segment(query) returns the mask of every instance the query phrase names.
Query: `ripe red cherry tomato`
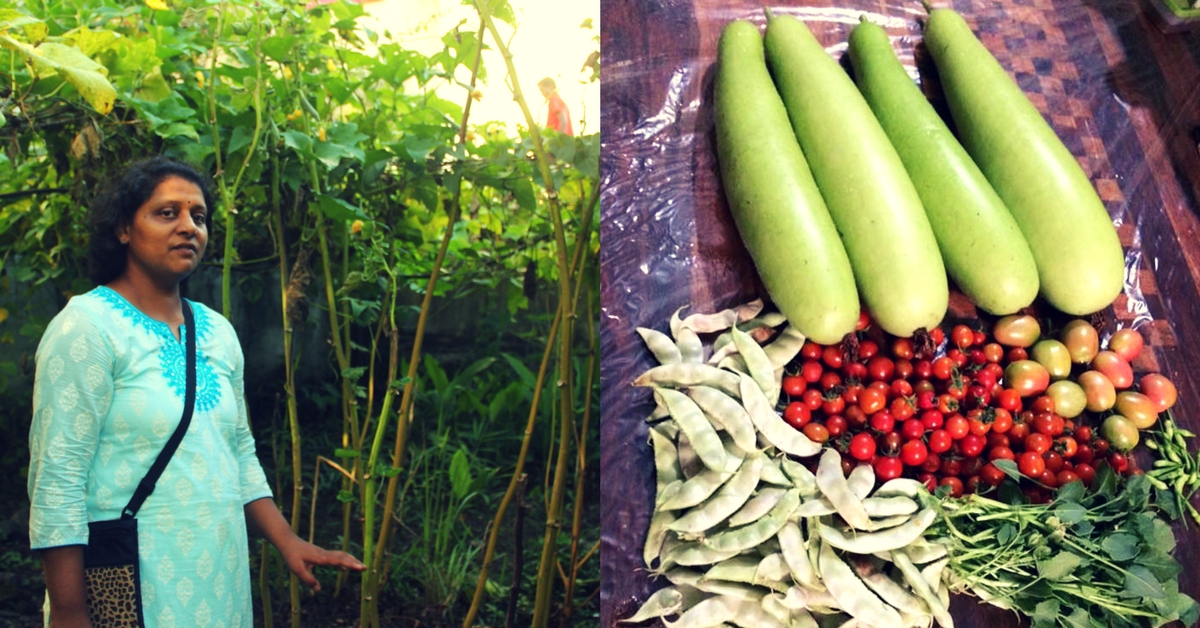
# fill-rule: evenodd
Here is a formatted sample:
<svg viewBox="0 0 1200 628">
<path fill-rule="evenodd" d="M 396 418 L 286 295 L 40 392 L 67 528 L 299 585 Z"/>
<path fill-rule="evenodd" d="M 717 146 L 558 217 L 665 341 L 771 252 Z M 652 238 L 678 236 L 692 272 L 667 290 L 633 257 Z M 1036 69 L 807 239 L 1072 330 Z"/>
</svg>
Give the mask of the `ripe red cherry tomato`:
<svg viewBox="0 0 1200 628">
<path fill-rule="evenodd" d="M 898 397 L 890 403 L 890 411 L 896 420 L 904 420 L 911 419 L 916 414 L 915 402 L 912 397 Z"/>
<path fill-rule="evenodd" d="M 819 444 L 827 442 L 830 437 L 829 432 L 825 426 L 819 423 L 809 422 L 802 430 L 805 436 L 814 442 Z"/>
<path fill-rule="evenodd" d="M 851 439 L 849 451 L 854 458 L 861 461 L 867 461 L 873 458 L 876 452 L 876 443 L 870 434 L 864 432 L 858 434 Z"/>
<path fill-rule="evenodd" d="M 949 434 L 953 440 L 960 440 L 966 436 L 969 432 L 969 425 L 967 420 L 959 414 L 953 414 L 945 419 L 944 428 Z"/>
<path fill-rule="evenodd" d="M 869 416 L 874 415 L 885 408 L 887 403 L 887 398 L 886 394 L 873 387 L 867 387 L 858 394 L 858 406 Z"/>
<path fill-rule="evenodd" d="M 909 441 L 918 440 L 924 435 L 925 428 L 923 424 L 919 419 L 909 418 L 903 422 L 901 429 L 901 434 L 904 439 Z"/>
<path fill-rule="evenodd" d="M 842 348 L 839 344 L 825 347 L 822 353 L 822 360 L 828 367 L 836 369 L 842 367 L 844 361 Z"/>
<path fill-rule="evenodd" d="M 848 427 L 848 423 L 839 413 L 826 417 L 824 424 L 831 438 L 836 438 L 845 433 Z"/>
<path fill-rule="evenodd" d="M 1039 432 L 1034 432 L 1025 437 L 1024 444 L 1026 451 L 1040 455 L 1048 451 L 1052 445 L 1052 441 L 1050 437 Z"/>
<path fill-rule="evenodd" d="M 925 462 L 928 456 L 928 451 L 925 444 L 919 440 L 910 440 L 903 445 L 901 451 L 901 458 L 905 465 L 912 466 L 920 466 Z"/>
<path fill-rule="evenodd" d="M 821 408 L 824 402 L 824 399 L 820 391 L 815 389 L 808 389 L 802 394 L 801 401 L 812 410 L 817 410 Z"/>
<path fill-rule="evenodd" d="M 935 409 L 928 409 L 921 413 L 920 419 L 926 430 L 937 430 L 942 428 L 944 424 L 944 417 L 942 413 Z"/>
<path fill-rule="evenodd" d="M 784 418 L 786 422 L 797 430 L 801 429 L 811 421 L 811 412 L 810 408 L 799 401 L 792 401 L 785 409 L 784 414 Z"/>
<path fill-rule="evenodd" d="M 980 478 L 986 483 L 992 486 L 997 486 L 1003 481 L 1006 476 L 1005 473 L 993 464 L 989 462 L 989 463 L 983 466 L 980 472 Z"/>
<path fill-rule="evenodd" d="M 992 432 L 1000 434 L 1008 432 L 1011 428 L 1013 424 L 1013 419 L 1011 413 L 1007 410 L 1003 408 L 995 408 L 993 411 L 993 418 L 991 426 Z"/>
<path fill-rule="evenodd" d="M 911 339 L 907 338 L 896 338 L 892 344 L 892 353 L 893 357 L 911 360 L 914 356 L 914 348 Z"/>
<path fill-rule="evenodd" d="M 894 479 L 900 476 L 903 471 L 903 464 L 899 457 L 885 456 L 877 459 L 873 465 L 876 473 L 877 479 L 883 481 Z"/>
<path fill-rule="evenodd" d="M 822 364 L 815 360 L 805 360 L 801 367 L 800 376 L 806 383 L 815 383 L 819 381 L 824 371 Z"/>
<path fill-rule="evenodd" d="M 936 454 L 940 454 L 950 450 L 953 440 L 948 432 L 943 429 L 935 429 L 930 434 L 928 447 L 930 451 Z"/>
<path fill-rule="evenodd" d="M 873 357 L 878 353 L 878 345 L 873 341 L 868 339 L 860 341 L 858 351 L 858 356 L 859 360 L 868 360 Z"/>
<path fill-rule="evenodd" d="M 968 326 L 960 324 L 953 327 L 950 337 L 953 344 L 961 349 L 964 349 L 974 344 L 974 331 Z"/>
<path fill-rule="evenodd" d="M 804 392 L 808 383 L 803 376 L 797 375 L 784 376 L 781 383 L 783 392 L 790 397 L 800 397 Z"/>
<path fill-rule="evenodd" d="M 954 362 L 949 358 L 944 356 L 935 359 L 931 364 L 931 373 L 934 378 L 944 380 L 949 378 L 952 372 L 955 367 Z"/>
<path fill-rule="evenodd" d="M 952 497 L 961 497 L 964 490 L 964 484 L 958 477 L 943 477 L 938 484 L 941 486 L 950 486 L 950 491 L 949 495 Z"/>
<path fill-rule="evenodd" d="M 1018 458 L 1018 467 L 1021 473 L 1026 476 L 1035 479 L 1040 479 L 1045 469 L 1045 463 L 1040 454 L 1030 451 L 1028 451 L 1021 454 Z"/>
<path fill-rule="evenodd" d="M 897 359 L 894 364 L 894 371 L 895 377 L 901 380 L 907 380 L 913 374 L 913 366 L 911 361 L 906 359 Z"/>
<path fill-rule="evenodd" d="M 1038 412 L 1035 416 L 1033 425 L 1033 429 L 1037 432 L 1052 437 L 1060 436 L 1064 430 L 1064 418 L 1051 412 Z"/>
<path fill-rule="evenodd" d="M 1004 353 L 1003 347 L 1000 344 L 992 342 L 983 345 L 983 350 L 986 360 L 990 363 L 998 363 L 1003 359 Z"/>
<path fill-rule="evenodd" d="M 913 366 L 913 376 L 919 379 L 929 379 L 932 375 L 932 365 L 931 361 L 922 359 L 915 362 Z"/>
<path fill-rule="evenodd" d="M 806 341 L 802 347 L 800 353 L 803 358 L 813 360 L 818 360 L 822 357 L 823 347 L 811 341 Z"/>
<path fill-rule="evenodd" d="M 885 434 L 894 431 L 895 421 L 890 411 L 882 411 L 872 414 L 869 420 L 871 428 L 881 434 Z"/>
<path fill-rule="evenodd" d="M 871 358 L 867 363 L 868 376 L 875 381 L 879 381 L 890 382 L 894 373 L 894 363 L 888 358 L 878 355 Z"/>
<path fill-rule="evenodd" d="M 1011 389 L 1004 389 L 1000 394 L 998 398 L 998 403 L 1000 407 L 1014 413 L 1022 411 L 1022 400 L 1019 392 Z"/>
<path fill-rule="evenodd" d="M 974 434 L 967 434 L 958 443 L 960 453 L 968 458 L 977 457 L 982 453 L 986 443 L 986 438 Z"/>
<path fill-rule="evenodd" d="M 1090 485 L 1094 478 L 1095 470 L 1090 464 L 1085 463 L 1075 464 L 1074 472 L 1085 485 Z"/>
<path fill-rule="evenodd" d="M 989 461 L 993 461 L 1001 459 L 1014 460 L 1015 456 L 1014 452 L 1007 446 L 999 446 L 989 449 L 988 456 Z"/>
<path fill-rule="evenodd" d="M 841 385 L 842 381 L 840 376 L 834 372 L 830 371 L 822 374 L 819 381 L 820 389 L 823 391 L 829 391 L 836 387 Z"/>
</svg>

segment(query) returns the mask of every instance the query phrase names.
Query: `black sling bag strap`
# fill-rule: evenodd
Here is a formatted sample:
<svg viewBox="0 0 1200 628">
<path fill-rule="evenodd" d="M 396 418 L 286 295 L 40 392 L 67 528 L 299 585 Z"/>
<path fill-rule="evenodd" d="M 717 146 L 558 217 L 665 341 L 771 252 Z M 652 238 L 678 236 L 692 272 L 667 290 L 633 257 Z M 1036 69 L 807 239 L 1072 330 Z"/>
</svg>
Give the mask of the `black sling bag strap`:
<svg viewBox="0 0 1200 628">
<path fill-rule="evenodd" d="M 196 392 L 195 326 L 192 310 L 186 300 L 182 300 L 186 331 L 186 392 L 182 417 L 176 429 L 144 477 L 139 483 L 130 500 L 123 510 L 121 519 L 133 518 L 144 502 L 154 490 L 156 483 L 184 437 L 192 417 Z"/>
<path fill-rule="evenodd" d="M 179 424 L 143 479 L 139 483 L 119 519 L 89 522 L 89 541 L 84 551 L 84 574 L 86 583 L 88 614 L 94 628 L 141 628 L 145 626 L 141 595 L 137 521 L 135 515 L 152 492 L 187 430 L 192 417 L 196 393 L 196 333 L 192 309 L 185 299 L 182 303 L 186 329 L 186 389 L 183 414 Z"/>
</svg>

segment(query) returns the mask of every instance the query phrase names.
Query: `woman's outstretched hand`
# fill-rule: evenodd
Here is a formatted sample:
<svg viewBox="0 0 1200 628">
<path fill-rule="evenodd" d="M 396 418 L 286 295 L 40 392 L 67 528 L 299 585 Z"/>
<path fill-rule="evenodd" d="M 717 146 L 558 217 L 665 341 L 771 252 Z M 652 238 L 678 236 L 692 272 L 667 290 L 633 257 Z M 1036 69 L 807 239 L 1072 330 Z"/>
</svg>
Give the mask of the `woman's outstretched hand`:
<svg viewBox="0 0 1200 628">
<path fill-rule="evenodd" d="M 295 573 L 300 581 L 315 591 L 320 591 L 320 583 L 312 574 L 311 568 L 315 566 L 328 566 L 346 570 L 363 571 L 367 566 L 346 552 L 326 550 L 302 539 L 295 534 L 271 498 L 263 498 L 251 502 L 245 505 L 246 520 L 250 532 L 261 535 L 279 550 L 288 568 Z"/>
<path fill-rule="evenodd" d="M 362 571 L 367 568 L 364 564 L 349 554 L 341 551 L 327 550 L 294 536 L 278 547 L 288 568 L 295 574 L 302 583 L 317 592 L 321 590 L 320 583 L 312 573 L 312 567 L 317 566 L 335 567 L 342 570 Z"/>
</svg>

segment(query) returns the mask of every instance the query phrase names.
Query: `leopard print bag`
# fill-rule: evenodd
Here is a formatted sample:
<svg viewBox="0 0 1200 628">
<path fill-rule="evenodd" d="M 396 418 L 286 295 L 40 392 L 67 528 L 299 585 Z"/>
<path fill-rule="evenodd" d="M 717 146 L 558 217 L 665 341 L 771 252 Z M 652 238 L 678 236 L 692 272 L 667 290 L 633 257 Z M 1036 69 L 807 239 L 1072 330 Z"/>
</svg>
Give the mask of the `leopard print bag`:
<svg viewBox="0 0 1200 628">
<path fill-rule="evenodd" d="M 84 556 L 88 614 L 93 628 L 144 628 L 144 622 L 141 593 L 137 530 L 137 519 L 129 518 L 89 523 L 89 541 Z"/>
</svg>

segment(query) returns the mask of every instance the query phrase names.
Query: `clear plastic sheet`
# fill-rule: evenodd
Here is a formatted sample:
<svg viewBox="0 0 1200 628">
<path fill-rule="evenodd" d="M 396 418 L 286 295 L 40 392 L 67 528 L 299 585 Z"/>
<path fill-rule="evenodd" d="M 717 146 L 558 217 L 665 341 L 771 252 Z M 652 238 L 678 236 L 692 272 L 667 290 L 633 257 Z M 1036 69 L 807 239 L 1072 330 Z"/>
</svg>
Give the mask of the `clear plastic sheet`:
<svg viewBox="0 0 1200 628">
<path fill-rule="evenodd" d="M 634 329 L 640 325 L 664 331 L 673 311 L 712 312 L 765 295 L 728 212 L 717 173 L 713 143 L 712 83 L 717 39 L 723 24 L 738 17 L 764 24 L 763 3 L 745 0 L 652 0 L 641 2 L 604 1 L 602 42 L 604 73 L 602 128 L 602 547 L 601 625 L 607 627 L 632 614 L 649 593 L 665 584 L 650 577 L 640 559 L 654 493 L 653 464 L 645 420 L 654 405 L 648 390 L 630 387 L 632 378 L 655 364 Z M 1132 326 L 1142 332 L 1150 346 L 1134 369 L 1166 373 L 1179 385 L 1178 421 L 1200 428 L 1200 379 L 1189 376 L 1200 350 L 1200 222 L 1197 217 L 1200 171 L 1196 129 L 1200 121 L 1200 32 L 1164 32 L 1155 8 L 1148 1 L 1122 0 L 979 0 L 952 4 L 1045 116 L 1092 179 L 1126 247 L 1126 289 L 1108 313 L 1110 328 Z M 842 57 L 850 30 L 863 13 L 887 29 L 902 61 L 938 107 L 940 92 L 920 43 L 924 8 L 917 2 L 836 0 L 815 6 L 770 5 L 774 12 L 801 17 L 833 56 Z M 1176 525 L 1182 590 L 1200 599 L 1200 531 Z M 968 625 L 1018 625 L 1013 614 L 956 597 L 952 611 Z M 973 318 L 974 308 L 961 295 L 952 299 L 950 317 Z"/>
</svg>

